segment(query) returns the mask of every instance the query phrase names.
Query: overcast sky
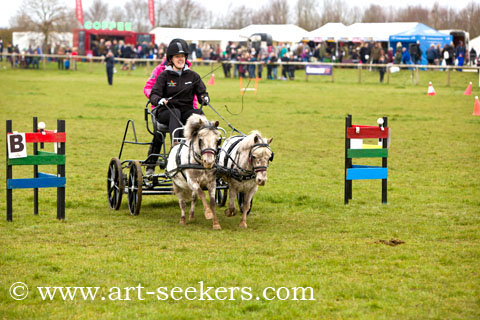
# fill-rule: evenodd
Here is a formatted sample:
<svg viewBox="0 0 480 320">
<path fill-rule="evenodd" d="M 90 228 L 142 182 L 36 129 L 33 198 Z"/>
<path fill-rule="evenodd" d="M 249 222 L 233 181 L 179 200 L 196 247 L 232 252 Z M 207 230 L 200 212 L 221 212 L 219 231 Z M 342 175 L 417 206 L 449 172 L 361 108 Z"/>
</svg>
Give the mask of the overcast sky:
<svg viewBox="0 0 480 320">
<path fill-rule="evenodd" d="M 378 4 L 384 6 L 404 7 L 408 5 L 421 5 L 424 7 L 432 7 L 435 2 L 436 2 L 445 7 L 460 9 L 464 8 L 471 0 L 346 0 L 346 3 L 351 7 L 358 6 L 362 7 L 367 6 L 370 4 Z M 255 8 L 261 7 L 269 1 L 267 0 L 202 0 L 198 2 L 205 6 L 209 10 L 215 12 L 223 11 L 224 12 L 228 9 L 229 5 L 237 6 L 243 4 L 248 7 Z M 0 27 L 8 27 L 10 18 L 15 15 L 23 0 L 0 0 Z M 117 6 L 121 6 L 129 0 L 104 0 L 104 2 L 109 3 L 110 8 Z M 93 2 L 93 0 L 82 0 L 84 12 Z M 75 6 L 75 0 L 63 0 L 63 2 L 73 9 Z M 292 8 L 296 5 L 297 0 L 287 0 Z M 322 5 L 323 0 L 316 0 Z M 145 0 L 145 5 L 147 5 L 148 0 Z M 476 2 L 480 2 L 480 0 L 473 0 Z"/>
</svg>

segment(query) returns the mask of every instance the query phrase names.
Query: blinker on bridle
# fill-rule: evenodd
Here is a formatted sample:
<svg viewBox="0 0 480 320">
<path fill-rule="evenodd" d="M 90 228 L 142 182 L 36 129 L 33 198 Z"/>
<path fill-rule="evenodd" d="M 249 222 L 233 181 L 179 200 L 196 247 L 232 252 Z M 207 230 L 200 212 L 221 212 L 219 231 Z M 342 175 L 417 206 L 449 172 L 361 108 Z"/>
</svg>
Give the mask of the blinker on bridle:
<svg viewBox="0 0 480 320">
<path fill-rule="evenodd" d="M 270 148 L 269 144 L 265 143 L 259 143 L 254 145 L 253 145 L 250 151 L 249 155 L 249 159 L 250 163 L 253 163 L 253 154 L 254 150 L 258 149 L 263 147 L 269 149 L 272 153 L 272 154 L 269 159 L 270 162 L 273 161 L 274 157 L 274 153 L 273 152 Z M 254 173 L 266 171 L 268 167 L 266 166 L 256 166 L 258 167 L 253 167 Z"/>
</svg>

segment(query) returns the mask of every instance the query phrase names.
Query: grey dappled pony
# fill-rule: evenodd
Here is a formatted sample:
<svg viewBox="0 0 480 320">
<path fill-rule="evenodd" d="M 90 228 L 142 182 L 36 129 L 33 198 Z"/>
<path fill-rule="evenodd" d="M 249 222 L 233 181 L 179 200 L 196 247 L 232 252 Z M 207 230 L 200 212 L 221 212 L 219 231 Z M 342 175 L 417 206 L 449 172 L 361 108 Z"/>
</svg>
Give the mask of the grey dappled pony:
<svg viewBox="0 0 480 320">
<path fill-rule="evenodd" d="M 218 129 L 218 121 L 214 122 L 208 121 L 206 117 L 202 115 L 192 114 L 188 119 L 184 129 L 185 141 L 174 146 L 171 150 L 168 157 L 166 172 L 172 178 L 174 193 L 178 197 L 181 214 L 180 224 L 186 225 L 185 216 L 186 202 L 191 200 L 191 207 L 189 213 L 189 219 L 191 222 L 194 218 L 195 202 L 198 196 L 202 200 L 204 211 L 205 219 L 213 219 L 213 229 L 217 230 L 221 229 L 216 213 L 215 193 L 216 189 L 216 177 L 214 165 L 216 161 L 217 149 L 221 141 L 221 135 Z M 209 202 L 207 203 L 206 197 L 202 188 L 207 188 L 209 195 Z"/>
</svg>

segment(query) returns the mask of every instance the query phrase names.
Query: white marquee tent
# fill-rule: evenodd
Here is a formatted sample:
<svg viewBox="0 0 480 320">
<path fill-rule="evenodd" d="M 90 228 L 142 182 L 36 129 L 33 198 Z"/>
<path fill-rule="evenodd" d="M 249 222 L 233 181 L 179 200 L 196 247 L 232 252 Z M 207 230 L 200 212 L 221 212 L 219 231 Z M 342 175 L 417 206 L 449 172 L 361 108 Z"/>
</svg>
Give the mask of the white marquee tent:
<svg viewBox="0 0 480 320">
<path fill-rule="evenodd" d="M 348 41 L 377 41 L 388 42 L 391 35 L 397 34 L 414 28 L 419 24 L 416 22 L 394 22 L 390 23 L 355 23 L 345 28 L 346 33 L 343 37 Z"/>
<path fill-rule="evenodd" d="M 470 39 L 469 45 L 470 43 L 470 48 L 474 48 L 478 56 L 480 53 L 480 36 L 479 36 L 475 38 L 471 40 Z"/>
<path fill-rule="evenodd" d="M 295 43 L 300 42 L 303 38 L 308 32 L 304 29 L 295 25 L 291 24 L 278 25 L 272 24 L 268 24 L 266 25 L 251 25 L 239 30 L 239 36 L 245 39 L 244 41 L 253 34 L 258 33 L 266 33 L 271 35 L 274 42 L 280 42 Z"/>
<path fill-rule="evenodd" d="M 334 41 L 339 41 L 345 38 L 347 34 L 347 28 L 344 24 L 340 23 L 327 23 L 321 27 L 312 31 L 307 33 L 303 40 L 311 40 L 317 42 L 333 40 Z"/>
<path fill-rule="evenodd" d="M 179 28 L 168 28 L 158 27 L 149 32 L 155 34 L 155 41 L 157 44 L 164 43 L 168 44 L 173 38 L 181 38 L 189 42 L 194 42 L 198 43 L 203 42 L 215 42 L 220 43 L 221 47 L 225 47 L 228 41 L 238 42 L 243 41 L 247 41 L 252 34 L 259 33 L 266 33 L 271 35 L 274 42 L 284 42 L 295 43 L 301 41 L 303 37 L 307 34 L 306 30 L 297 26 L 292 24 L 286 25 L 251 25 L 239 30 L 237 29 L 201 29 Z"/>
<path fill-rule="evenodd" d="M 213 42 L 220 43 L 221 47 L 225 47 L 229 41 L 247 41 L 239 36 L 239 30 L 215 29 L 201 29 L 179 28 L 170 28 L 158 27 L 149 32 L 155 34 L 155 42 L 158 44 L 163 43 L 168 44 L 173 38 L 180 38 L 190 42 L 200 43 L 201 42 L 206 42 L 210 43 Z"/>
<path fill-rule="evenodd" d="M 44 37 L 43 33 L 37 32 L 12 32 L 12 43 L 18 46 L 20 50 L 27 49 L 31 46 L 32 48 L 36 48 L 38 46 L 42 46 L 44 41 Z M 60 44 L 69 47 L 73 47 L 73 33 L 69 32 L 60 33 L 54 32 L 49 32 L 49 45 L 55 45 Z"/>
</svg>

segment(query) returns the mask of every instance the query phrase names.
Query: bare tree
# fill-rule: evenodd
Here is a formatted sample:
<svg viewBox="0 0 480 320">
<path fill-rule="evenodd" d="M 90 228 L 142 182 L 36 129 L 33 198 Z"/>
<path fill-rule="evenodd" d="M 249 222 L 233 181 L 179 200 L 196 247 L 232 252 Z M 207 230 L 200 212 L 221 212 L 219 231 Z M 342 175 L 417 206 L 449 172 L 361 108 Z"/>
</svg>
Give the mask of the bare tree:
<svg viewBox="0 0 480 320">
<path fill-rule="evenodd" d="M 379 5 L 371 4 L 365 11 L 364 16 L 363 14 L 362 22 L 378 23 L 383 22 L 387 22 L 387 15 L 383 7 Z"/>
<path fill-rule="evenodd" d="M 16 24 L 13 26 L 19 26 L 18 23 L 22 23 L 20 26 L 26 26 L 27 30 L 30 31 L 35 30 L 41 32 L 44 36 L 45 40 L 43 46 L 44 52 L 48 43 L 50 31 L 60 31 L 59 29 L 64 25 L 69 16 L 66 8 L 61 0 L 24 0 L 16 16 L 11 20 Z"/>
<path fill-rule="evenodd" d="M 252 17 L 254 13 L 253 9 L 245 7 L 243 4 L 242 6 L 234 7 L 229 6 L 227 12 L 229 13 L 216 18 L 213 26 L 216 28 L 233 29 L 240 29 L 252 24 Z"/>
<path fill-rule="evenodd" d="M 289 8 L 287 0 L 272 0 L 266 5 L 257 11 L 261 18 L 261 20 L 257 22 L 260 24 L 286 24 L 290 21 L 288 21 L 289 12 Z"/>
<path fill-rule="evenodd" d="M 164 9 L 167 22 L 167 25 L 171 27 L 186 28 L 199 28 L 207 26 L 209 17 L 206 8 L 194 0 L 181 0 L 173 1 L 173 0 L 168 3 L 168 6 L 164 6 L 163 10 Z"/>
<path fill-rule="evenodd" d="M 110 10 L 109 19 L 112 21 L 118 22 L 123 21 L 127 21 L 127 20 L 124 8 L 117 6 L 115 7 L 114 7 Z"/>
<path fill-rule="evenodd" d="M 344 21 L 342 21 L 344 24 L 349 25 L 357 22 L 361 22 L 362 21 L 363 13 L 364 15 L 363 9 L 357 6 L 354 7 L 346 9 L 346 11 L 344 17 Z"/>
<path fill-rule="evenodd" d="M 149 21 L 148 16 L 148 7 L 144 0 L 131 0 L 125 4 L 125 12 L 126 10 L 128 20 L 132 22 L 132 29 L 138 32 L 149 32 L 152 28 Z"/>
<path fill-rule="evenodd" d="M 303 28 L 308 31 L 310 31 L 318 28 L 321 26 L 320 19 L 320 15 L 317 9 L 318 5 L 317 0 L 298 0 L 296 8 L 297 18 L 297 22 L 296 20 L 298 26 Z"/>
<path fill-rule="evenodd" d="M 461 29 L 470 32 L 470 38 L 472 39 L 479 35 L 480 35 L 480 4 L 473 1 L 470 1 L 464 9 L 460 10 L 456 18 L 456 25 Z"/>
<path fill-rule="evenodd" d="M 347 17 L 348 7 L 347 3 L 343 0 L 323 0 L 323 7 L 321 11 L 320 22 L 321 20 L 321 26 L 329 22 L 345 22 Z"/>
<path fill-rule="evenodd" d="M 94 1 L 90 7 L 89 7 L 84 16 L 85 20 L 96 21 L 102 21 L 106 20 L 109 15 L 109 10 L 108 3 L 103 2 L 103 0 L 94 0 Z"/>
<path fill-rule="evenodd" d="M 410 5 L 405 8 L 401 8 L 397 13 L 397 20 L 400 22 L 419 22 L 423 23 L 427 25 L 431 25 L 429 19 L 430 13 L 428 9 L 424 8 L 421 5 L 411 6 Z"/>
</svg>

